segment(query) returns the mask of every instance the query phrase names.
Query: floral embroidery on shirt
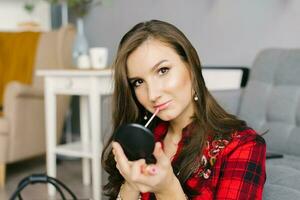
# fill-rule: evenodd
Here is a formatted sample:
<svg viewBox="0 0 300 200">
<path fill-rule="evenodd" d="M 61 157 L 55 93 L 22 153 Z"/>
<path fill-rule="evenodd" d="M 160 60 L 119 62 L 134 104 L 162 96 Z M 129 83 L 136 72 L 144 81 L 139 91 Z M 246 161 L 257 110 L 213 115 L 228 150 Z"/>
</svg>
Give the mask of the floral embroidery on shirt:
<svg viewBox="0 0 300 200">
<path fill-rule="evenodd" d="M 208 179 L 210 176 L 212 171 L 211 170 L 215 163 L 219 154 L 229 143 L 232 139 L 232 138 L 237 136 L 237 131 L 233 132 L 235 133 L 229 134 L 231 135 L 225 138 L 220 134 L 215 134 L 213 138 L 209 137 L 205 147 L 201 161 L 201 165 L 200 166 L 195 172 L 199 177 L 203 177 L 204 179 Z"/>
</svg>

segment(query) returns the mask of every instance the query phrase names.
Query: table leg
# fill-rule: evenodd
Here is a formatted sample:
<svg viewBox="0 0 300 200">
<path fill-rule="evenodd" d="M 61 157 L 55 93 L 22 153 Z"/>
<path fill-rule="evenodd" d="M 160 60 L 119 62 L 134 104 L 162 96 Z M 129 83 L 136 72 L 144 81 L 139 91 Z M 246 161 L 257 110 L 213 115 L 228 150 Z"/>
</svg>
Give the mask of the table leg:
<svg viewBox="0 0 300 200">
<path fill-rule="evenodd" d="M 90 99 L 89 103 L 91 119 L 91 130 L 92 154 L 92 158 L 93 188 L 93 194 L 94 200 L 99 200 L 101 199 L 100 195 L 102 190 L 101 185 L 101 173 L 100 158 L 102 147 L 102 142 L 100 142 L 101 128 L 100 118 L 101 108 L 101 99 L 99 93 L 93 91 L 90 95 Z"/>
<path fill-rule="evenodd" d="M 89 134 L 90 132 L 88 124 L 89 119 L 88 108 L 88 100 L 87 96 L 80 96 L 80 125 L 81 137 L 82 147 L 84 152 L 88 152 L 89 151 L 90 141 L 90 136 Z M 83 184 L 86 185 L 90 185 L 91 181 L 90 161 L 90 159 L 88 158 L 82 158 L 82 164 Z"/>
<path fill-rule="evenodd" d="M 46 134 L 47 160 L 47 175 L 52 177 L 56 177 L 56 155 L 55 151 L 56 141 L 56 97 L 53 91 L 52 90 L 52 85 L 51 80 L 46 79 L 45 82 L 45 106 L 46 128 Z M 48 184 L 48 194 L 52 196 L 55 195 L 55 189 L 52 185 Z"/>
</svg>

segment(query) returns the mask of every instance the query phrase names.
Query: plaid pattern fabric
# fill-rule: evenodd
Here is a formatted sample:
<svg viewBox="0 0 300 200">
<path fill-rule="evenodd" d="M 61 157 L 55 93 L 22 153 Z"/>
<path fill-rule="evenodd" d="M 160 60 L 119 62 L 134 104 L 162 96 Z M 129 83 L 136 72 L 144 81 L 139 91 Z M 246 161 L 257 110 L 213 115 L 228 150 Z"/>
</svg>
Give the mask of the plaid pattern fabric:
<svg viewBox="0 0 300 200">
<path fill-rule="evenodd" d="M 232 133 L 228 138 L 224 139 L 219 134 L 214 134 L 214 136 L 209 137 L 201 159 L 201 164 L 199 168 L 193 172 L 184 184 L 192 194 L 187 193 L 188 199 L 195 200 L 208 200 L 212 199 L 223 200 L 257 200 L 262 199 L 263 188 L 266 178 L 265 164 L 266 154 L 266 145 L 264 139 L 260 136 L 251 128 L 249 128 Z M 162 141 L 168 130 L 168 123 L 162 122 L 154 130 L 155 141 Z M 181 150 L 185 140 L 189 139 L 191 124 L 182 131 L 182 138 L 178 146 L 177 152 L 172 161 L 173 164 Z M 156 200 L 155 195 L 152 193 L 142 193 L 142 200 Z"/>
</svg>

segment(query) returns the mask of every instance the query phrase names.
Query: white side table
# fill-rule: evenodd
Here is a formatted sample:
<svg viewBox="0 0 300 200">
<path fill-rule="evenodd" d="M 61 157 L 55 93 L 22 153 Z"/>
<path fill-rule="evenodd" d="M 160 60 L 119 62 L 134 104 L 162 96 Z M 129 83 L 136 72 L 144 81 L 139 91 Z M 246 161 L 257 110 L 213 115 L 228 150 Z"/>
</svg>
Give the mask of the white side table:
<svg viewBox="0 0 300 200">
<path fill-rule="evenodd" d="M 93 200 L 100 200 L 102 191 L 101 188 L 101 173 L 100 158 L 102 149 L 101 134 L 101 95 L 111 94 L 113 89 L 112 78 L 112 70 L 108 69 L 104 70 L 38 70 L 36 75 L 45 77 L 45 83 L 44 87 L 45 95 L 46 133 L 47 157 L 47 173 L 49 176 L 56 177 L 56 154 L 78 157 L 82 157 L 83 171 L 83 184 L 88 185 L 90 184 L 91 177 L 90 170 L 90 159 L 92 163 Z M 56 94 L 69 95 L 80 95 L 80 111 L 81 115 L 80 119 L 81 127 L 81 141 L 79 142 L 68 143 L 64 145 L 56 145 Z M 55 188 L 49 184 L 48 191 L 49 195 L 55 195 Z"/>
</svg>

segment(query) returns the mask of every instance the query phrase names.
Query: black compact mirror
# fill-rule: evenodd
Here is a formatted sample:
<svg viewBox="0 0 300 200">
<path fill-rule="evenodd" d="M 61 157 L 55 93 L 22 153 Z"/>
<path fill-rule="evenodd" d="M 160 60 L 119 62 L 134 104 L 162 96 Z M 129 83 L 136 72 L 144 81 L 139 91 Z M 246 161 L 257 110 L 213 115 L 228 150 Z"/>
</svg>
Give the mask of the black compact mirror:
<svg viewBox="0 0 300 200">
<path fill-rule="evenodd" d="M 119 142 L 122 147 L 124 151 L 124 152 L 129 160 L 132 161 L 144 158 L 148 164 L 151 163 L 155 163 L 156 161 L 153 155 L 152 154 L 154 150 L 155 142 L 153 134 L 150 130 L 143 126 L 139 124 L 135 123 L 130 123 L 122 126 L 114 133 L 114 141 Z"/>
</svg>

